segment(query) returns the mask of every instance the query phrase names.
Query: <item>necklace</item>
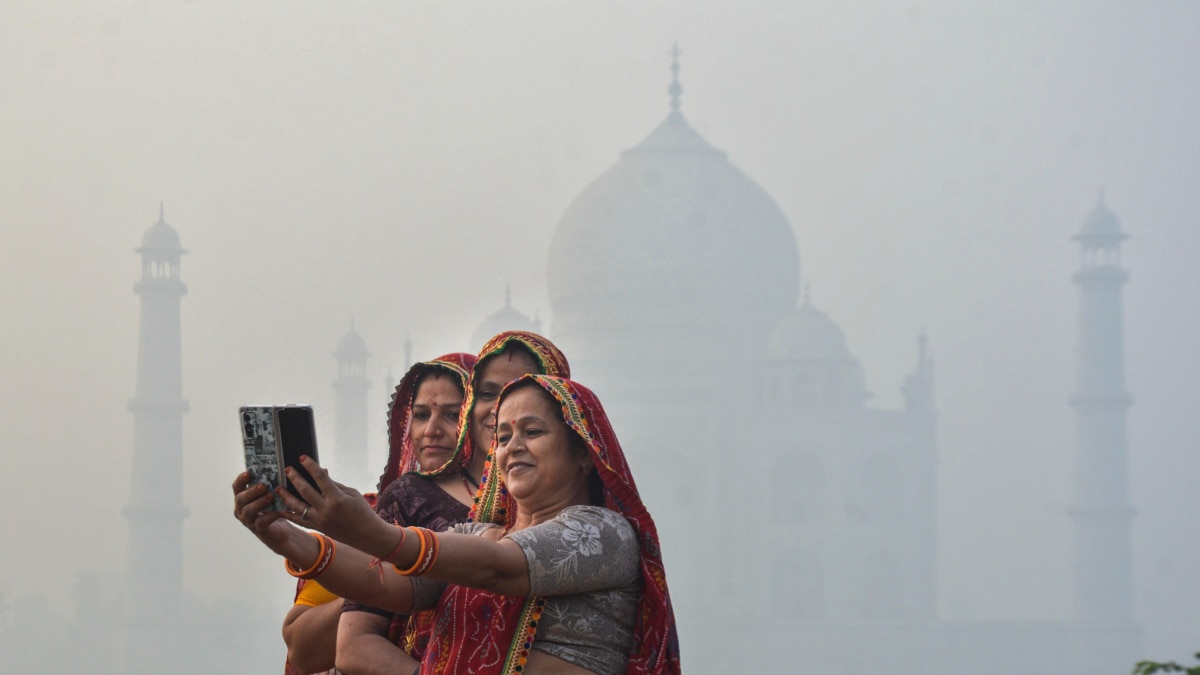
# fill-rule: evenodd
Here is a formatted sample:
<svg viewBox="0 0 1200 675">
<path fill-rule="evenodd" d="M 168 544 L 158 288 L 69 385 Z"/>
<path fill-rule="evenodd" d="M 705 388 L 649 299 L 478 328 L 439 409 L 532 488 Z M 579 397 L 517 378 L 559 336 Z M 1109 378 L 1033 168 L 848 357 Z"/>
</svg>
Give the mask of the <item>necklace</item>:
<svg viewBox="0 0 1200 675">
<path fill-rule="evenodd" d="M 460 472 L 460 476 L 467 491 L 469 496 L 473 496 L 478 490 L 478 484 L 471 476 L 467 469 L 463 468 Z"/>
</svg>

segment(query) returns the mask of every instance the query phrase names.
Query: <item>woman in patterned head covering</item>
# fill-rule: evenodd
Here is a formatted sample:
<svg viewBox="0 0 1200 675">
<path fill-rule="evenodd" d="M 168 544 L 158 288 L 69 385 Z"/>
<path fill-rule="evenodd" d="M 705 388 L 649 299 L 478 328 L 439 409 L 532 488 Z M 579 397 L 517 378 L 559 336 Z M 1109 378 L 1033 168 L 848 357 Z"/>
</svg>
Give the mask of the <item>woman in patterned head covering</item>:
<svg viewBox="0 0 1200 675">
<path fill-rule="evenodd" d="M 388 411 L 389 461 L 380 482 L 376 508 L 386 520 L 403 525 L 416 525 L 442 530 L 467 518 L 477 485 L 463 467 L 435 478 L 420 475 L 421 467 L 433 469 L 444 466 L 456 446 L 459 416 L 476 357 L 463 353 L 453 353 L 413 365 L 396 386 Z M 368 659 L 388 660 L 398 656 L 398 645 L 413 653 L 417 642 L 427 638 L 428 616 L 423 623 L 357 603 L 344 603 L 315 581 L 298 581 L 295 605 L 284 620 L 284 636 L 290 650 L 285 675 L 313 672 L 313 668 L 330 666 L 335 658 L 335 641 L 340 622 L 348 622 L 347 634 L 378 633 L 380 640 L 365 639 L 352 652 L 351 667 Z"/>
<path fill-rule="evenodd" d="M 679 673 L 678 641 L 655 524 L 643 504 L 614 431 L 597 397 L 587 387 L 563 378 L 529 375 L 507 385 L 498 404 L 497 438 L 489 457 L 479 501 L 471 517 L 479 524 L 491 524 L 519 538 L 529 563 L 531 595 L 514 597 L 454 584 L 441 597 L 434 639 L 424 664 L 428 672 L 453 673 L 487 653 L 504 654 L 496 669 L 477 672 L 516 673 L 535 669 L 541 652 L 594 672 Z M 546 518 L 546 496 L 560 483 L 537 473 L 550 463 L 545 450 L 534 447 L 546 433 L 544 417 L 557 412 L 569 432 L 569 455 L 584 467 L 583 490 L 574 496 L 575 503 Z M 636 560 L 640 586 L 633 606 L 626 588 L 585 588 L 603 584 L 600 579 L 587 580 L 584 568 L 620 568 L 622 559 Z M 555 535 L 572 546 L 546 545 Z M 627 623 L 596 618 L 619 616 L 624 609 Z M 486 639 L 465 639 L 465 635 L 477 635 L 487 626 Z M 622 636 L 601 646 L 597 636 Z M 612 657 L 623 648 L 628 662 Z M 535 523 L 547 529 L 545 533 L 533 533 Z M 606 536 L 611 528 L 617 536 Z"/>
<path fill-rule="evenodd" d="M 544 337 L 527 331 L 507 331 L 494 336 L 481 349 L 472 378 L 459 435 L 459 447 L 463 447 L 475 437 L 477 451 L 473 456 L 472 463 L 478 466 L 479 476 L 484 470 L 485 460 L 493 439 L 495 425 L 493 414 L 501 390 L 509 382 L 527 374 L 539 374 L 570 378 L 570 367 L 566 358 L 554 344 Z"/>
<path fill-rule="evenodd" d="M 497 432 L 483 486 L 498 498 L 482 500 L 475 511 L 480 521 L 456 526 L 452 531 L 435 535 L 418 530 L 389 528 L 371 515 L 353 491 L 340 488 L 316 463 L 306 462 L 322 492 L 300 480 L 295 481 L 310 505 L 312 525 L 359 549 L 342 549 L 289 527 L 277 527 L 281 515 L 256 513 L 272 499 L 261 487 L 235 482 L 238 517 L 274 550 L 346 594 L 372 595 L 400 612 L 437 606 L 437 624 L 419 671 L 423 673 L 519 673 L 546 669 L 561 673 L 679 673 L 678 646 L 656 529 L 640 498 L 625 458 L 599 401 L 586 387 L 562 378 L 534 375 L 509 383 L 499 400 Z M 362 584 L 358 573 L 371 553 L 392 563 L 403 576 L 387 573 L 382 583 Z M 304 504 L 285 495 L 291 508 Z"/>
</svg>

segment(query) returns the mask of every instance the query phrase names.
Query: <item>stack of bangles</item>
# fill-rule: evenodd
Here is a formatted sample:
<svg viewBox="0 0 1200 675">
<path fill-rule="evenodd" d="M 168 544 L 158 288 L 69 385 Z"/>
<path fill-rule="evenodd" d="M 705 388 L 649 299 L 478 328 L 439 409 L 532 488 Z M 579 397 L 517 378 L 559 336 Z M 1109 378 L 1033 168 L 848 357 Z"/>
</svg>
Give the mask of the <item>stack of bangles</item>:
<svg viewBox="0 0 1200 675">
<path fill-rule="evenodd" d="M 315 531 L 309 533 L 318 540 L 319 548 L 316 560 L 310 568 L 302 570 L 297 569 L 290 560 L 285 559 L 285 569 L 290 575 L 303 579 L 313 579 L 324 572 L 332 563 L 336 555 L 336 543 L 328 536 Z"/>
<path fill-rule="evenodd" d="M 411 527 L 412 531 L 416 534 L 420 542 L 418 553 L 416 559 L 410 568 L 404 569 L 392 562 L 394 569 L 400 574 L 406 576 L 420 576 L 429 571 L 438 559 L 440 544 L 434 532 L 428 529 L 419 527 Z M 401 539 L 392 553 L 383 559 L 391 563 L 391 558 L 400 550 L 405 540 L 408 528 L 401 527 Z"/>
</svg>

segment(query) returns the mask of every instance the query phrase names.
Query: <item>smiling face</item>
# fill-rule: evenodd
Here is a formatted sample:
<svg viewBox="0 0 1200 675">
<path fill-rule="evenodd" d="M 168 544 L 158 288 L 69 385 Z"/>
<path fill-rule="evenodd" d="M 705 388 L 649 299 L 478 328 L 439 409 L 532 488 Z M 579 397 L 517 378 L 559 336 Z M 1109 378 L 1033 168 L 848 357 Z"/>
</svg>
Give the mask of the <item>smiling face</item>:
<svg viewBox="0 0 1200 675">
<path fill-rule="evenodd" d="M 456 443 L 459 413 L 463 400 L 463 393 L 453 377 L 448 374 L 433 371 L 424 377 L 418 385 L 412 408 L 412 420 L 409 431 L 416 460 L 421 471 L 430 471 L 441 467 L 452 455 Z"/>
<path fill-rule="evenodd" d="M 496 461 L 506 486 L 522 511 L 555 510 L 571 505 L 589 503 L 587 480 L 593 462 L 576 435 L 563 421 L 559 404 L 545 391 L 536 385 L 526 385 L 508 393 L 498 411 Z"/>
<path fill-rule="evenodd" d="M 480 453 L 486 453 L 492 442 L 494 425 L 492 415 L 499 395 L 505 384 L 523 375 L 540 373 L 541 369 L 531 353 L 522 348 L 513 346 L 500 353 L 486 359 L 476 378 L 474 407 L 471 413 L 471 427 L 476 448 L 480 449 Z"/>
</svg>

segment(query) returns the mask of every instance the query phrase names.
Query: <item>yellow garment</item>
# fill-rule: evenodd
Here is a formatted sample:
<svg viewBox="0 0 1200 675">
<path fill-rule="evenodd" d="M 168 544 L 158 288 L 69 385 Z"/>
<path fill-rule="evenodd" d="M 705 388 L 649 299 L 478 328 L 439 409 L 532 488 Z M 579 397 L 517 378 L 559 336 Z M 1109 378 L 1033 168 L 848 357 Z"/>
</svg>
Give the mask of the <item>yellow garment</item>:
<svg viewBox="0 0 1200 675">
<path fill-rule="evenodd" d="M 295 605 L 303 605 L 313 607 L 325 604 L 340 598 L 338 596 L 329 591 L 314 580 L 308 580 L 303 586 L 298 593 L 295 600 Z"/>
</svg>

